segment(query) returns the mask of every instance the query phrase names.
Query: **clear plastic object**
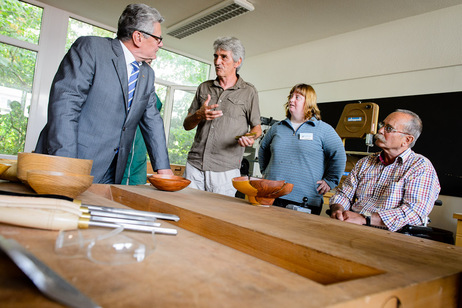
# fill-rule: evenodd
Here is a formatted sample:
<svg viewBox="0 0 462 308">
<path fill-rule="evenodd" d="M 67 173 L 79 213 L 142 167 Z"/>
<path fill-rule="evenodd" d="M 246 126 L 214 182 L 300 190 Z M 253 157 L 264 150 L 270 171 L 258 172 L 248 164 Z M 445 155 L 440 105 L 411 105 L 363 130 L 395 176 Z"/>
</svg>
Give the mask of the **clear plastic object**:
<svg viewBox="0 0 462 308">
<path fill-rule="evenodd" d="M 93 262 L 100 264 L 105 264 L 114 265 L 141 262 L 147 258 L 154 250 L 156 245 L 154 232 L 151 234 L 125 231 L 127 232 L 121 232 L 125 229 L 121 226 L 108 232 L 108 229 L 103 229 L 97 228 L 93 229 L 61 230 L 59 233 L 55 243 L 55 251 L 58 255 L 69 258 L 87 258 Z"/>
</svg>

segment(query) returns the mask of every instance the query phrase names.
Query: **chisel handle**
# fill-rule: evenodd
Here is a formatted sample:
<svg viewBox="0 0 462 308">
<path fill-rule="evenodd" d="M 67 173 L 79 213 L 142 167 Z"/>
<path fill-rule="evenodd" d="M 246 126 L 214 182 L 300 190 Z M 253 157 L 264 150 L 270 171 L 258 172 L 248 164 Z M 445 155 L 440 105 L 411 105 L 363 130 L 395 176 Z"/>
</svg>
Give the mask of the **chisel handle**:
<svg viewBox="0 0 462 308">
<path fill-rule="evenodd" d="M 76 229 L 80 227 L 83 228 L 89 225 L 84 223 L 80 226 L 79 216 L 75 214 L 60 210 L 54 209 L 45 209 L 21 207 L 6 207 L 0 206 L 0 222 L 26 227 L 50 230 L 69 230 Z"/>
<path fill-rule="evenodd" d="M 113 228 L 117 228 L 119 225 L 115 223 L 99 222 L 91 221 L 91 219 L 86 217 L 81 217 L 80 205 L 73 202 L 60 199 L 55 199 L 28 197 L 4 196 L 0 199 L 0 222 L 15 225 L 34 228 L 50 230 L 71 230 L 81 228 L 87 228 L 90 226 L 96 226 Z M 174 229 L 127 224 L 123 224 L 125 229 L 146 232 L 155 232 L 161 234 L 177 235 L 177 230 Z"/>
<path fill-rule="evenodd" d="M 0 196 L 0 208 L 3 207 L 27 208 L 48 209 L 52 209 L 64 211 L 80 216 L 79 204 L 74 202 L 61 199 L 30 197 L 4 196 Z"/>
</svg>

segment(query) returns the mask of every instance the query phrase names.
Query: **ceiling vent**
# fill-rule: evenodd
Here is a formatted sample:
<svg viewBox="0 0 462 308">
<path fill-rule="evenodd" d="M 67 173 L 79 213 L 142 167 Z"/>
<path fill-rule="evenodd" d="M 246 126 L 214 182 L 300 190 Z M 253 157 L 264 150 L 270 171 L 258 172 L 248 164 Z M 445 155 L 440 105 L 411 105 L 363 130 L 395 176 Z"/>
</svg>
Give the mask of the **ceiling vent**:
<svg viewBox="0 0 462 308">
<path fill-rule="evenodd" d="M 167 29 L 167 34 L 180 39 L 220 23 L 227 20 L 254 10 L 254 6 L 245 0 L 226 0 L 178 23 L 172 26 Z"/>
</svg>

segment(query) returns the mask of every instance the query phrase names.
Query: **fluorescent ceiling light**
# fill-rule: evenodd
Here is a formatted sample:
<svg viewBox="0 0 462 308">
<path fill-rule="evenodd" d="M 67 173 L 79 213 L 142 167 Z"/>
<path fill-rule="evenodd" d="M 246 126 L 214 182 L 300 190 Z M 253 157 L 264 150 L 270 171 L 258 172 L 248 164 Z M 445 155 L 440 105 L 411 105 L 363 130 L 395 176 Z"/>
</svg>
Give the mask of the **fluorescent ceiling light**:
<svg viewBox="0 0 462 308">
<path fill-rule="evenodd" d="M 246 0 L 226 0 L 178 23 L 172 26 L 167 29 L 167 34 L 180 39 L 188 36 L 212 26 L 232 18 L 254 10 L 254 6 Z"/>
</svg>

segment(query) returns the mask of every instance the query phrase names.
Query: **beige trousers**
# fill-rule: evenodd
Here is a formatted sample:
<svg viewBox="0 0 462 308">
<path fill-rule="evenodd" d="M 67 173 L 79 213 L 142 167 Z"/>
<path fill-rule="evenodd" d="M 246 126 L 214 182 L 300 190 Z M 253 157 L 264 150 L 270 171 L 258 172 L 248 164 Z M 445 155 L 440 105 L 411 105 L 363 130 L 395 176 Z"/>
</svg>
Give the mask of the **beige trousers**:
<svg viewBox="0 0 462 308">
<path fill-rule="evenodd" d="M 235 197 L 236 190 L 232 184 L 232 178 L 241 176 L 239 169 L 235 169 L 223 172 L 202 171 L 194 167 L 187 162 L 185 170 L 184 177 L 192 181 L 188 187 L 220 194 Z"/>
</svg>

